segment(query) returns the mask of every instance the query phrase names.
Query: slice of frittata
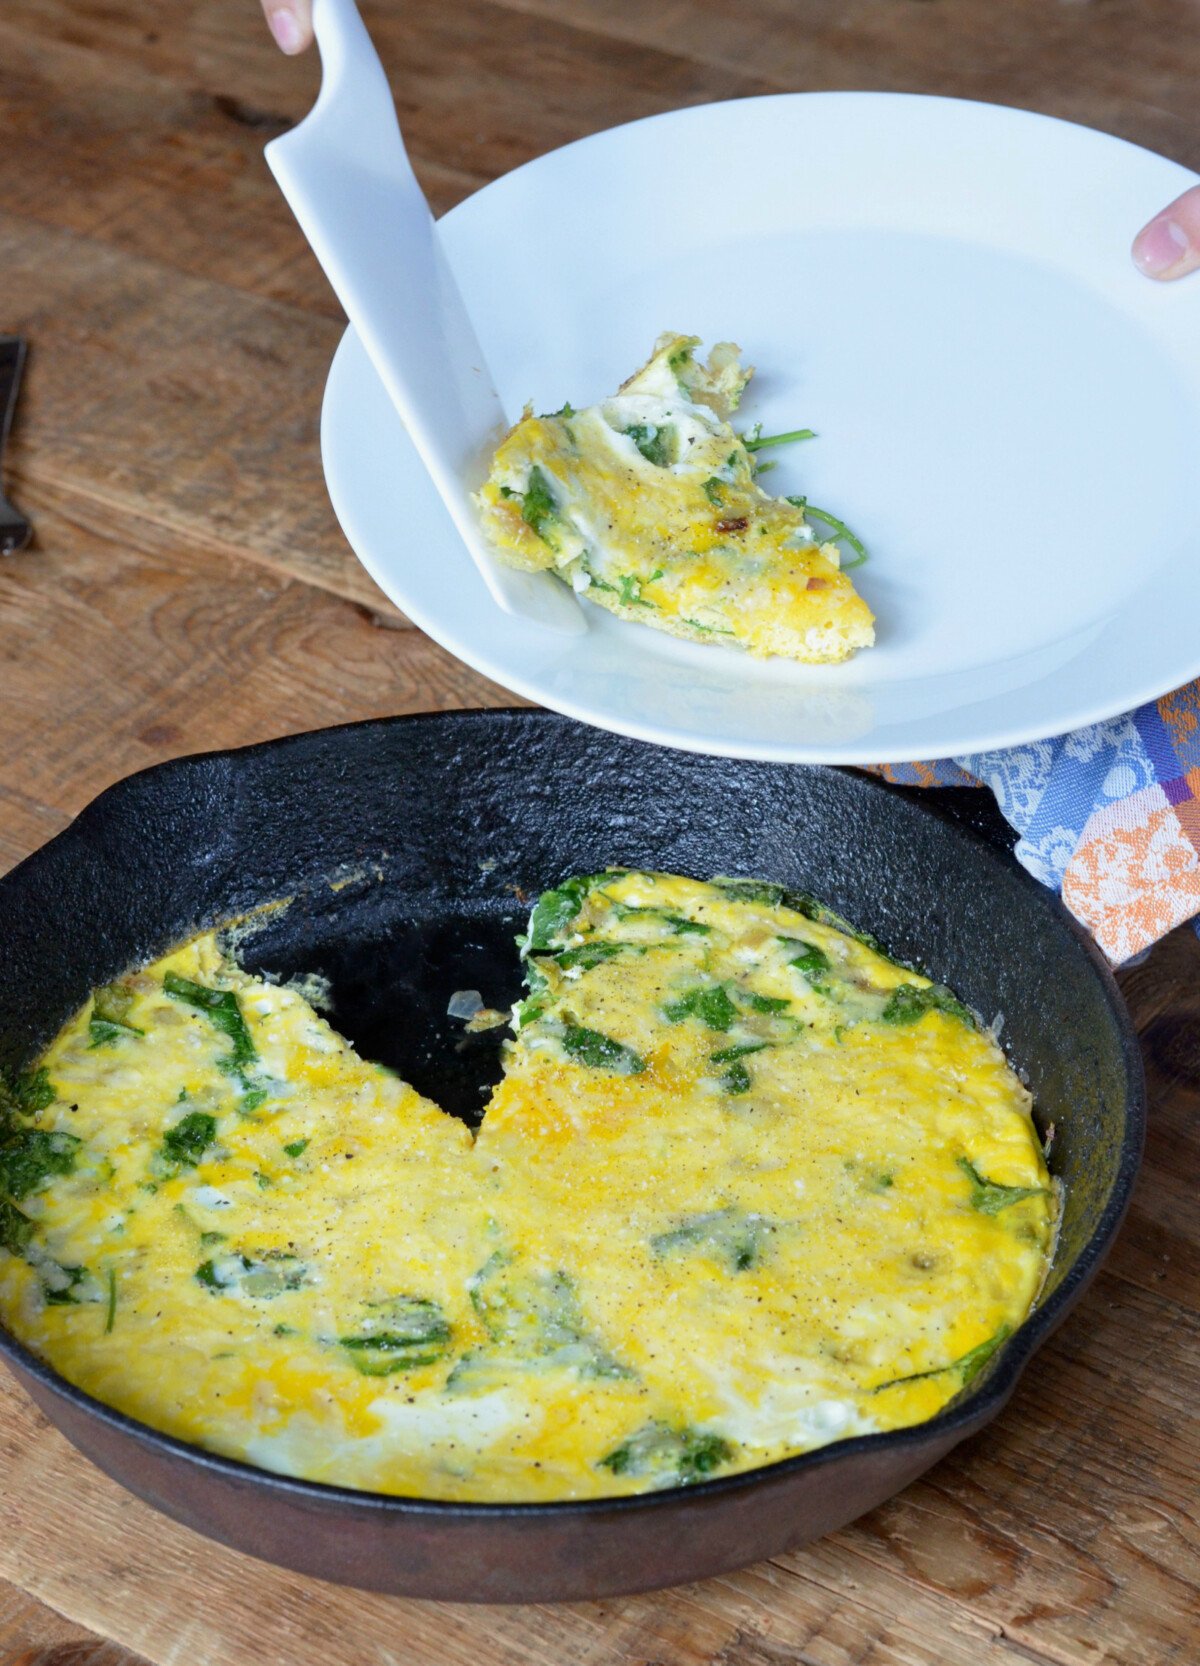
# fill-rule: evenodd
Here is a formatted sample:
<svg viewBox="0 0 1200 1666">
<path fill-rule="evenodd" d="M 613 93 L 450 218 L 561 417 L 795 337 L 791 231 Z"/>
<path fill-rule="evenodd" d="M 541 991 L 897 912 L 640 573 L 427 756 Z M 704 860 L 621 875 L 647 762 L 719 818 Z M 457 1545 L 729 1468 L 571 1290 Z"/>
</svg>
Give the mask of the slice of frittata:
<svg viewBox="0 0 1200 1666">
<path fill-rule="evenodd" d="M 553 571 L 591 600 L 628 619 L 699 641 L 737 643 L 758 656 L 777 655 L 808 662 L 835 662 L 874 642 L 873 615 L 842 570 L 837 544 L 818 541 L 800 503 L 770 496 L 757 485 L 753 452 L 728 423 L 754 370 L 742 366 L 735 344 L 717 343 L 705 364 L 696 359 L 699 337 L 661 335 L 651 358 L 612 398 L 596 406 L 535 417 L 529 409 L 497 448 L 488 480 L 476 498 L 483 524 L 501 559 L 522 569 Z"/>
</svg>

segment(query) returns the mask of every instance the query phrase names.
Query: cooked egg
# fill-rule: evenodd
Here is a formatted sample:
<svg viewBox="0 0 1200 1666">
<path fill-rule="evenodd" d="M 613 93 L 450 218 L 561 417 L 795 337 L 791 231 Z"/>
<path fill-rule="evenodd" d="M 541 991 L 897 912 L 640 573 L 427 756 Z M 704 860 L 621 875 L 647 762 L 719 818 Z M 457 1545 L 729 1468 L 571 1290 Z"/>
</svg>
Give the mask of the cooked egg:
<svg viewBox="0 0 1200 1666">
<path fill-rule="evenodd" d="M 694 357 L 699 338 L 665 334 L 650 359 L 611 399 L 597 406 L 537 416 L 528 411 L 501 443 L 478 501 L 483 524 L 500 557 L 518 568 L 551 570 L 596 603 L 626 618 L 695 640 L 736 644 L 759 656 L 778 655 L 811 662 L 837 661 L 874 642 L 873 615 L 841 568 L 837 543 L 818 540 L 805 515 L 803 499 L 772 498 L 757 484 L 755 455 L 727 421 L 753 371 L 742 367 L 734 344 L 718 344 L 705 365 Z"/>
<path fill-rule="evenodd" d="M 10 1093 L 0 1129 L 0 1312 L 9 1328 L 71 1381 L 109 1404 L 181 1439 L 291 1475 L 410 1496 L 515 1502 L 639 1492 L 758 1466 L 841 1439 L 925 1420 L 957 1395 L 1031 1309 L 1048 1266 L 1059 1206 L 1021 1085 L 995 1041 L 950 992 L 889 959 L 820 906 L 766 884 L 616 870 L 567 882 L 539 899 L 523 943 L 529 993 L 514 1011 L 503 1076 L 477 1134 L 353 1051 L 296 991 L 243 973 L 208 934 L 96 995 Z"/>
</svg>

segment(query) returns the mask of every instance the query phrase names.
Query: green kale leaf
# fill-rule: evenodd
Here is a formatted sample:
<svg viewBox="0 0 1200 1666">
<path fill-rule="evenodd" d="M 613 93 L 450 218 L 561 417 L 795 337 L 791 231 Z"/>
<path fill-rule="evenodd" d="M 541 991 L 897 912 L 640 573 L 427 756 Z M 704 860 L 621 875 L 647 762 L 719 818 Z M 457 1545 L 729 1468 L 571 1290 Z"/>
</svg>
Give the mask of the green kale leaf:
<svg viewBox="0 0 1200 1666">
<path fill-rule="evenodd" d="M 695 986 L 663 1007 L 663 1013 L 670 1023 L 680 1023 L 693 1016 L 715 1032 L 727 1032 L 736 1021 L 739 1014 L 723 985 Z"/>
<path fill-rule="evenodd" d="M 533 532 L 546 542 L 546 526 L 558 519 L 558 510 L 546 473 L 535 464 L 530 471 L 527 487 L 522 499 L 522 516 Z"/>
<path fill-rule="evenodd" d="M 660 467 L 670 466 L 676 460 L 676 431 L 673 425 L 634 424 L 622 432 L 634 442 L 637 449 L 648 462 Z"/>
<path fill-rule="evenodd" d="M 1030 1197 L 1045 1195 L 1045 1189 L 1040 1187 L 1011 1186 L 1001 1185 L 983 1178 L 965 1156 L 957 1159 L 958 1166 L 968 1178 L 971 1184 L 970 1206 L 983 1214 L 995 1215 L 1005 1208 Z"/>
<path fill-rule="evenodd" d="M 15 1256 L 21 1256 L 29 1243 L 34 1231 L 34 1222 L 5 1198 L 0 1198 L 0 1246 Z"/>
<path fill-rule="evenodd" d="M 164 990 L 169 996 L 202 1012 L 213 1026 L 232 1041 L 232 1050 L 220 1066 L 228 1073 L 235 1073 L 257 1060 L 258 1054 L 234 991 L 219 991 L 168 971 L 163 980 Z"/>
<path fill-rule="evenodd" d="M 686 1217 L 674 1228 L 651 1238 L 650 1245 L 655 1255 L 661 1257 L 681 1252 L 697 1253 L 722 1263 L 732 1272 L 746 1271 L 760 1264 L 777 1230 L 776 1223 L 761 1214 L 747 1212 L 735 1205 Z"/>
<path fill-rule="evenodd" d="M 949 1018 L 955 1019 L 972 1029 L 977 1029 L 976 1022 L 969 1011 L 947 987 L 937 984 L 922 986 L 903 982 L 893 990 L 880 1015 L 881 1021 L 897 1025 L 919 1022 L 928 1012 L 938 1011 Z"/>
<path fill-rule="evenodd" d="M 779 884 L 759 880 L 722 877 L 714 877 L 710 883 L 731 900 L 777 906 L 784 904 L 788 898 L 785 887 Z"/>
<path fill-rule="evenodd" d="M 585 1065 L 625 1075 L 641 1074 L 647 1068 L 645 1059 L 633 1049 L 600 1032 L 575 1024 L 566 1024 L 561 1039 L 564 1051 L 572 1058 Z"/>
<path fill-rule="evenodd" d="M 422 1297 L 400 1296 L 379 1305 L 382 1322 L 387 1328 L 339 1338 L 339 1344 L 348 1354 L 355 1368 L 364 1376 L 384 1376 L 435 1363 L 445 1355 L 452 1336 L 451 1328 L 437 1302 Z"/>
<path fill-rule="evenodd" d="M 560 946 L 560 940 L 566 928 L 577 916 L 590 892 L 617 874 L 613 871 L 569 878 L 556 887 L 541 894 L 531 914 L 527 933 L 521 944 L 523 955 L 546 952 Z"/>
<path fill-rule="evenodd" d="M 733 1447 L 725 1438 L 713 1432 L 700 1431 L 688 1426 L 674 1426 L 652 1419 L 625 1441 L 598 1460 L 598 1464 L 614 1474 L 653 1478 L 657 1486 L 686 1485 L 700 1481 L 727 1463 L 733 1457 Z"/>
<path fill-rule="evenodd" d="M 95 992 L 89 1022 L 89 1047 L 94 1048 L 111 1044 L 126 1037 L 143 1035 L 144 1031 L 128 1022 L 128 1013 L 134 998 L 132 990 L 119 982 L 103 987 Z"/>
<path fill-rule="evenodd" d="M 81 1143 L 80 1138 L 64 1132 L 51 1132 L 38 1129 L 25 1129 L 9 1136 L 0 1147 L 0 1192 L 6 1193 L 13 1201 L 19 1201 L 40 1188 L 50 1177 L 67 1175 L 72 1172 Z"/>
<path fill-rule="evenodd" d="M 165 1131 L 159 1153 L 166 1162 L 189 1167 L 196 1167 L 207 1148 L 215 1142 L 217 1122 L 213 1115 L 195 1110 Z"/>
</svg>

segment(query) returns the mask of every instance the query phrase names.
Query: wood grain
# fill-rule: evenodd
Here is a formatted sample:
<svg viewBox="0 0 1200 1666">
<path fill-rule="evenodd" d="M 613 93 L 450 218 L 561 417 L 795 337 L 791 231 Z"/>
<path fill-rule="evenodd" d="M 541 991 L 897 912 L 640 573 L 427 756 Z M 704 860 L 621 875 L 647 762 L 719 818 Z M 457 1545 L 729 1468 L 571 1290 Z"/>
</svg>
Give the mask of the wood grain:
<svg viewBox="0 0 1200 1666">
<path fill-rule="evenodd" d="M 480 0 L 453 8 L 434 0 L 407 0 L 403 7 L 365 0 L 362 8 L 388 68 L 415 164 L 455 169 L 464 180 L 488 180 L 525 160 L 592 131 L 683 104 L 777 90 L 777 83 L 735 67 L 737 59 L 714 65 L 667 46 L 644 44 L 576 25 L 552 6 L 536 18 L 512 6 Z M 280 122 L 294 120 L 307 109 L 314 89 L 313 64 L 283 59 L 273 48 L 244 0 L 178 0 L 166 30 L 158 0 L 74 0 L 5 0 L 7 25 L 62 46 L 111 57 L 179 86 L 195 88 Z"/>
<path fill-rule="evenodd" d="M 31 336 L 31 367 L 13 451 L 12 491 L 37 518 L 36 547 L 0 567 L 0 868 L 20 859 L 115 778 L 166 757 L 386 712 L 513 702 L 408 626 L 352 559 L 327 507 L 316 443 L 320 393 L 341 325 L 337 307 L 262 163 L 262 144 L 306 112 L 318 82 L 317 62 L 278 54 L 248 0 L 7 0 L 0 9 L 0 327 Z M 1181 929 L 1122 980 L 1146 1049 L 1152 1115 L 1145 1170 L 1119 1244 L 1088 1299 L 1036 1359 L 999 1422 L 889 1504 L 821 1544 L 706 1585 L 600 1604 L 502 1610 L 416 1604 L 328 1587 L 221 1550 L 154 1515 L 80 1460 L 5 1377 L 0 1388 L 0 1666 L 344 1666 L 1190 1666 L 1200 1659 L 1200 1432 L 1200 941 Z M 779 91 L 861 86 L 996 99 L 1088 122 L 1200 166 L 1200 21 L 1189 0 L 686 0 L 362 0 L 391 75 L 417 169 L 439 212 L 508 168 L 593 131 L 680 105 Z"/>
<path fill-rule="evenodd" d="M 133 1657 L 119 1645 L 99 1639 L 82 1627 L 65 1619 L 46 1606 L 5 1582 L 0 1582 L 0 1661 L 5 1666 L 134 1666 Z"/>
<path fill-rule="evenodd" d="M 1196 120 L 1196 88 L 1200 80 L 1200 34 L 1194 9 L 1183 0 L 1008 0 L 825 0 L 756 0 L 752 7 L 730 5 L 727 0 L 672 0 L 671 4 L 632 6 L 621 0 L 506 0 L 506 4 L 542 21 L 553 18 L 635 46 L 682 55 L 697 63 L 762 78 L 775 90 L 872 89 L 921 92 L 1015 104 L 1102 128 L 1175 157 L 1192 167 L 1200 166 L 1200 132 Z"/>
<path fill-rule="evenodd" d="M 296 570 L 325 587 L 376 608 L 390 608 L 345 547 L 322 489 L 316 439 L 321 386 L 340 331 L 331 321 L 299 317 L 290 308 L 178 273 L 165 285 L 160 267 L 81 235 L 53 230 L 0 211 L 0 254 L 8 328 L 33 342 L 12 456 L 14 491 L 30 495 L 42 483 L 70 497 L 98 525 L 137 531 L 142 522 L 202 550 L 252 556 L 274 570 Z"/>
<path fill-rule="evenodd" d="M 418 632 L 379 629 L 370 610 L 223 554 L 182 546 L 172 554 L 154 554 L 96 534 L 34 496 L 29 499 L 43 546 L 0 565 L 0 657 L 6 696 L 0 707 L 1 803 L 0 862 L 7 866 L 58 830 L 93 796 L 124 774 L 180 753 L 247 744 L 279 734 L 401 711 L 524 703 L 470 671 Z"/>
</svg>

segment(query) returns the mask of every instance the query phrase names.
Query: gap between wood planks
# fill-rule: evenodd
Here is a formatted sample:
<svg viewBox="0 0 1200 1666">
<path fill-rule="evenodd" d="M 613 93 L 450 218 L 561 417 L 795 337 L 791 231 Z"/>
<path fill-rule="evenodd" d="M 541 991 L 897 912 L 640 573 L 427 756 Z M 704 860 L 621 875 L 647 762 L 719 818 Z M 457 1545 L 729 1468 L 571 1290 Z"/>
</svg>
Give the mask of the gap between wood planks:
<svg viewBox="0 0 1200 1666">
<path fill-rule="evenodd" d="M 0 1661 L 5 1666 L 141 1666 L 119 1645 L 103 1640 L 71 1621 L 54 1609 L 5 1582 L 0 1581 Z"/>
<path fill-rule="evenodd" d="M 1106 3 L 1047 6 L 1040 0 L 1013 0 L 1001 9 L 990 0 L 959 0 L 955 7 L 839 0 L 760 0 L 734 7 L 725 0 L 679 0 L 669 5 L 630 7 L 625 0 L 491 0 L 496 5 L 539 22 L 590 32 L 609 46 L 616 39 L 643 50 L 666 53 L 719 72 L 758 75 L 779 91 L 879 89 L 1010 103 L 1116 133 L 1194 166 L 1200 165 L 1200 148 L 1192 106 L 1192 89 L 1200 76 L 1200 37 L 1194 29 L 1194 9 L 1183 0 L 1110 0 Z"/>
<path fill-rule="evenodd" d="M 1036 1663 L 1040 1666 L 1097 1666 L 1101 1657 L 1092 1652 L 1081 1653 L 1050 1646 L 1034 1646 L 1000 1620 L 981 1613 L 951 1592 L 927 1585 L 908 1572 L 867 1556 L 853 1544 L 847 1543 L 841 1533 L 834 1533 L 826 1542 L 878 1574 L 882 1573 L 898 1580 L 925 1603 L 939 1607 L 949 1605 L 965 1622 L 959 1629 L 965 1633 L 999 1645 L 1012 1653 L 1014 1658 Z M 788 1577 L 804 1580 L 810 1578 L 781 1558 L 771 1558 L 771 1564 Z M 824 1586 L 822 1581 L 815 1580 L 822 1588 L 834 1590 L 843 1601 L 856 1601 L 839 1586 Z M 877 1617 L 879 1611 L 861 1604 L 865 1612 Z M 942 1624 L 946 1617 L 939 1612 L 936 1619 Z M 824 1666 L 815 1660 L 811 1666 Z"/>
<path fill-rule="evenodd" d="M 917 1593 L 926 1599 L 953 1603 L 968 1623 L 963 1629 L 966 1635 L 978 1635 L 981 1641 L 994 1642 L 1013 1654 L 1014 1659 L 1027 1661 L 1042 1666 L 1095 1666 L 1095 1657 L 1070 1654 L 1057 1650 L 1045 1651 L 1034 1648 L 1010 1635 L 1003 1623 L 988 1618 L 940 1592 L 932 1592 L 910 1576 L 900 1575 L 902 1579 Z M 807 1577 L 781 1559 L 771 1558 L 770 1563 L 789 1579 L 805 1580 Z M 798 1666 L 825 1666 L 815 1658 L 803 1653 L 795 1658 Z M 853 1556 L 860 1554 L 850 1547 L 839 1545 Z M 861 1558 L 873 1568 L 878 1567 L 867 1558 Z M 875 1611 L 866 1606 L 865 1611 L 874 1617 Z M 838 1596 L 848 1601 L 844 1592 L 838 1590 Z"/>
<path fill-rule="evenodd" d="M 158 559 L 177 551 L 183 544 L 196 555 L 221 557 L 242 566 L 258 567 L 284 581 L 305 585 L 349 603 L 373 624 L 387 629 L 415 631 L 417 627 L 377 586 L 355 557 L 348 560 L 344 570 L 327 575 L 303 570 L 280 555 L 205 533 L 202 529 L 177 524 L 169 514 L 156 513 L 152 504 L 134 504 L 107 493 L 95 482 L 54 478 L 27 464 L 10 469 L 11 496 L 27 508 L 37 533 L 37 510 L 49 509 L 82 533 L 96 535 Z"/>
<path fill-rule="evenodd" d="M 524 703 L 465 667 L 419 631 L 379 632 L 365 608 L 306 582 L 168 538 L 151 554 L 39 499 L 30 503 L 42 529 L 45 545 L 0 563 L 0 651 L 9 693 L 0 710 L 0 747 L 7 761 L 7 781 L 0 793 L 8 812 L 0 828 L 0 867 L 19 860 L 60 829 L 89 800 L 118 778 L 178 754 L 249 744 L 285 733 L 410 711 Z"/>
</svg>

